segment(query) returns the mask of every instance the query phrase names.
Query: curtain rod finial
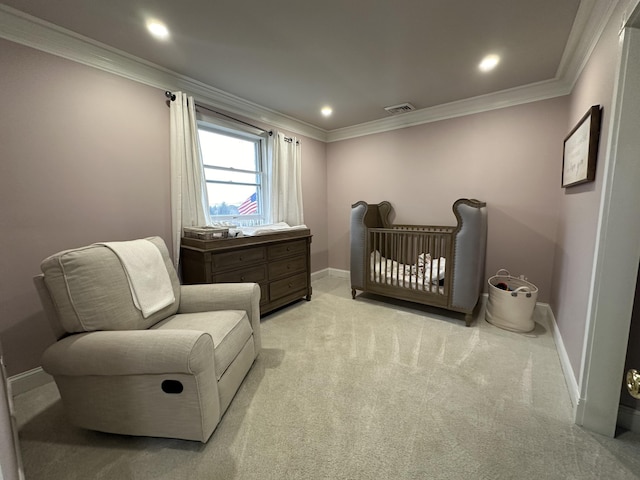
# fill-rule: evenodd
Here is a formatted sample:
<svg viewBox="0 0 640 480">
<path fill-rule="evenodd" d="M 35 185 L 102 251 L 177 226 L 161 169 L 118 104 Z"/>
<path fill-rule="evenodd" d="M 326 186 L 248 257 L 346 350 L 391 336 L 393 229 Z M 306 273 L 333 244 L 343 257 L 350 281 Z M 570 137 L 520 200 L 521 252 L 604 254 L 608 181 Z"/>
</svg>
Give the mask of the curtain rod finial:
<svg viewBox="0 0 640 480">
<path fill-rule="evenodd" d="M 165 96 L 171 100 L 171 101 L 175 101 L 176 97 L 177 96 L 170 91 L 165 91 Z"/>
</svg>

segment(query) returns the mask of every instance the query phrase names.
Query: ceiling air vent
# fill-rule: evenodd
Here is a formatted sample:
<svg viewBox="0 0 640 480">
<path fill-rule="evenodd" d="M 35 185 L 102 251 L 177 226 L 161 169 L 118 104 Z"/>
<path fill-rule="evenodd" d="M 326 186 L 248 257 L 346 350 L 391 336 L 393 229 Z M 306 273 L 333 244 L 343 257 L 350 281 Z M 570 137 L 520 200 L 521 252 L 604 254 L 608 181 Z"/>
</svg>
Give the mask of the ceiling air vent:
<svg viewBox="0 0 640 480">
<path fill-rule="evenodd" d="M 409 112 L 415 110 L 415 107 L 409 103 L 405 103 L 397 105 L 383 108 L 388 112 L 394 115 L 396 115 Z"/>
</svg>

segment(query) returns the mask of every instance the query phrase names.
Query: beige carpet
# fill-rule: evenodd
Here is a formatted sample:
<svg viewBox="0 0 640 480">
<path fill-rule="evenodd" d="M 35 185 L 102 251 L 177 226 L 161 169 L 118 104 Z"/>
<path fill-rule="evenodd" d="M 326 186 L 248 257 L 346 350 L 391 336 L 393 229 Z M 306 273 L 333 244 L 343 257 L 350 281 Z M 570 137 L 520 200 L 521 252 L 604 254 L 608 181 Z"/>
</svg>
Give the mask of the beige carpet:
<svg viewBox="0 0 640 480">
<path fill-rule="evenodd" d="M 347 280 L 328 276 L 315 282 L 312 302 L 303 301 L 267 317 L 262 324 L 264 349 L 207 445 L 186 441 L 118 436 L 77 429 L 66 423 L 55 385 L 49 384 L 17 397 L 15 402 L 27 480 L 86 479 L 573 479 L 633 479 L 640 470 L 640 436 L 626 432 L 614 440 L 586 432 L 572 423 L 570 401 L 553 341 L 545 320 L 537 311 L 535 332 L 525 335 L 504 331 L 484 322 L 484 312 L 470 329 L 457 316 L 412 304 L 383 301 L 381 297 L 363 295 L 352 301 Z"/>
</svg>

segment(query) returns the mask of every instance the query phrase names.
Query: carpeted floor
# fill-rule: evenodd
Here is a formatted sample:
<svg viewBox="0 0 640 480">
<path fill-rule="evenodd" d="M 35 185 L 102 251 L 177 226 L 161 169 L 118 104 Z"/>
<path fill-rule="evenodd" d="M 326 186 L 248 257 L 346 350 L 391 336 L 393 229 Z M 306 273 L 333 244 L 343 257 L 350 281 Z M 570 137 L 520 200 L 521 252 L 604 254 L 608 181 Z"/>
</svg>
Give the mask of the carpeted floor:
<svg viewBox="0 0 640 480">
<path fill-rule="evenodd" d="M 208 444 L 176 440 L 128 437 L 81 430 L 67 424 L 54 383 L 15 397 L 26 480 L 90 479 L 466 479 L 634 479 L 640 471 L 640 436 L 625 431 L 614 440 L 589 433 L 572 423 L 571 405 L 551 333 L 537 311 L 535 331 L 525 335 L 504 331 L 485 322 L 483 310 L 471 329 L 458 316 L 420 306 L 363 295 L 352 301 L 347 280 L 328 276 L 315 282 L 312 302 L 302 301 L 264 318 L 262 325 L 264 348 Z"/>
</svg>

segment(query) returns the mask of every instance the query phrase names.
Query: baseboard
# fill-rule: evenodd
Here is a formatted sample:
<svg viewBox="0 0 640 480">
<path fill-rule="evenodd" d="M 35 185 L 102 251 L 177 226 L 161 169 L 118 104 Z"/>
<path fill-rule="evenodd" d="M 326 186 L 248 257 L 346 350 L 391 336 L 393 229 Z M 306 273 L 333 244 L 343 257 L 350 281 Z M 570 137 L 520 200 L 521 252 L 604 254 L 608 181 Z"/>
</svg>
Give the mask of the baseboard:
<svg viewBox="0 0 640 480">
<path fill-rule="evenodd" d="M 46 373 L 40 366 L 22 373 L 9 377 L 8 382 L 13 397 L 20 394 L 24 393 L 53 381 L 53 377 Z"/>
<path fill-rule="evenodd" d="M 335 277 L 346 278 L 350 278 L 350 271 L 348 270 L 344 270 L 333 268 L 328 268 L 329 274 L 329 276 Z"/>
<path fill-rule="evenodd" d="M 328 277 L 350 278 L 350 271 L 346 270 L 338 269 L 329 267 L 315 272 L 311 273 L 311 280 L 313 281 L 330 276 Z"/>
<path fill-rule="evenodd" d="M 579 386 L 576 380 L 571 364 L 552 310 L 550 304 L 538 303 L 536 307 L 546 310 L 547 327 L 551 329 L 559 358 L 572 404 L 574 409 L 574 416 L 581 403 L 580 401 Z"/>
<path fill-rule="evenodd" d="M 312 281 L 320 279 L 329 276 L 329 277 L 350 278 L 350 270 L 344 270 L 333 268 L 326 268 L 321 270 L 311 273 L 311 279 Z"/>
<path fill-rule="evenodd" d="M 636 433 L 640 433 L 640 411 L 634 409 L 624 405 L 620 405 L 618 410 L 617 425 L 625 429 Z"/>
<path fill-rule="evenodd" d="M 310 273 L 311 281 L 319 280 L 319 279 L 329 276 L 329 270 L 330 269 L 326 268 L 315 272 Z"/>
<path fill-rule="evenodd" d="M 581 405 L 579 393 L 579 387 L 577 382 L 565 347 L 552 310 L 550 305 L 546 303 L 537 302 L 535 309 L 540 314 L 537 318 L 541 317 L 545 319 L 545 327 L 551 330 L 554 341 L 569 394 L 573 407 L 575 417 L 577 410 Z M 484 293 L 482 297 L 485 302 L 488 300 L 488 294 Z"/>
</svg>

